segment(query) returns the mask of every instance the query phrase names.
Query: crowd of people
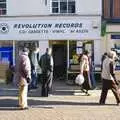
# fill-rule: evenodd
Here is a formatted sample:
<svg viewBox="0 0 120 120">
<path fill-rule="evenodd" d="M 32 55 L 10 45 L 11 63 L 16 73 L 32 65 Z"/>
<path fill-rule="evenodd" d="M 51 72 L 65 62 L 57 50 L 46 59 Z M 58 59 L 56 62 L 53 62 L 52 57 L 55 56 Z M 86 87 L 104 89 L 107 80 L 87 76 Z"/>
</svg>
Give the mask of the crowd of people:
<svg viewBox="0 0 120 120">
<path fill-rule="evenodd" d="M 29 53 L 29 49 L 25 47 L 22 50 L 17 58 L 15 67 L 14 72 L 14 79 L 13 77 L 14 84 L 18 86 L 19 90 L 19 94 L 18 98 L 19 104 L 20 109 L 28 109 L 27 98 L 28 91 L 30 91 L 32 89 L 36 89 L 38 84 L 38 71 L 37 71 L 39 67 L 41 70 L 41 78 L 39 78 L 40 79 L 42 80 L 42 86 L 41 95 L 44 97 L 48 97 L 48 93 L 51 92 L 52 88 L 53 69 L 53 59 L 51 54 L 52 52 L 50 48 L 47 48 L 45 54 L 44 54 L 39 58 L 39 52 L 36 46 L 35 47 L 30 55 Z"/>
<path fill-rule="evenodd" d="M 41 95 L 43 97 L 48 97 L 49 94 L 52 93 L 53 72 L 53 68 L 54 64 L 52 54 L 52 49 L 50 48 L 46 48 L 46 52 L 43 55 L 39 56 L 39 50 L 36 45 L 34 48 L 31 54 L 29 54 L 29 49 L 25 47 L 23 47 L 22 51 L 17 58 L 15 67 L 14 72 L 14 76 L 13 83 L 17 85 L 19 89 L 19 93 L 18 97 L 19 105 L 20 109 L 28 109 L 27 96 L 28 92 L 32 89 L 36 89 L 38 86 L 38 80 L 39 78 L 42 84 Z M 105 104 L 105 102 L 108 90 L 111 89 L 116 99 L 118 106 L 120 103 L 120 97 L 118 85 L 119 84 L 116 78 L 115 77 L 115 61 L 117 57 L 116 53 L 113 51 L 109 51 L 111 52 L 107 52 L 102 56 L 101 63 L 101 72 L 102 88 L 99 104 Z M 80 71 L 78 72 L 83 75 L 84 79 L 84 81 L 82 85 L 81 86 L 81 91 L 87 95 L 89 96 L 90 94 L 88 91 L 95 88 L 96 87 L 96 83 L 93 70 L 93 65 L 90 55 L 89 57 L 89 52 L 85 50 L 81 55 L 79 58 Z M 42 76 L 38 77 L 38 71 L 40 71 L 41 75 Z"/>
</svg>

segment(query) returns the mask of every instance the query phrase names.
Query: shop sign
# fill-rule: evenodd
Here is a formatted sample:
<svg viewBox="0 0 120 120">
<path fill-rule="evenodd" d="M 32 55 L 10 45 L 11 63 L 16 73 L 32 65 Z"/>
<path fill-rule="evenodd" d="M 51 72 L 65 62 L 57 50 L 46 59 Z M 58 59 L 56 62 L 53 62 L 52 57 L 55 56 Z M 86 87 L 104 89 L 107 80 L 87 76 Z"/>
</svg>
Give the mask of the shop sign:
<svg viewBox="0 0 120 120">
<path fill-rule="evenodd" d="M 111 35 L 111 39 L 120 39 L 120 35 Z"/>
<path fill-rule="evenodd" d="M 56 39 L 61 40 L 70 39 L 74 40 L 89 39 L 99 39 L 100 37 L 100 31 L 98 27 L 98 29 L 94 29 L 92 25 L 92 21 L 88 20 L 79 20 L 74 19 L 76 20 L 25 20 L 7 21 L 0 21 L 0 40 L 36 40 L 44 39 L 48 40 L 49 39 L 58 40 Z"/>
</svg>

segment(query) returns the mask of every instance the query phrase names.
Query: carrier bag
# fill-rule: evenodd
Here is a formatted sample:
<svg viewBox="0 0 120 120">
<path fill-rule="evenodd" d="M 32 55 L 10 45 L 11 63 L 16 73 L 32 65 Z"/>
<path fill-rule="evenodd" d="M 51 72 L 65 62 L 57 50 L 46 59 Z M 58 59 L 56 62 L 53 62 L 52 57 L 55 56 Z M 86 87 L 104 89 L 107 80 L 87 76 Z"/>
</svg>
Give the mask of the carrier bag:
<svg viewBox="0 0 120 120">
<path fill-rule="evenodd" d="M 83 74 L 78 74 L 75 80 L 75 83 L 79 85 L 82 85 L 84 82 L 84 78 Z"/>
</svg>

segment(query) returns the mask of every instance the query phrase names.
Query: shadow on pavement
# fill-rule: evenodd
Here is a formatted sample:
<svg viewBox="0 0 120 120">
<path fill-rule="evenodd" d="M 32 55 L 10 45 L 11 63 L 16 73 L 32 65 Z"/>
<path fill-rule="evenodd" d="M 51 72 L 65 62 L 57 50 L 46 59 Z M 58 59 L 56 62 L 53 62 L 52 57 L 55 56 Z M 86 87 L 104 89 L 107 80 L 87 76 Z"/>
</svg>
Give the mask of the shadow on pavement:
<svg viewBox="0 0 120 120">
<path fill-rule="evenodd" d="M 78 95 L 83 96 L 85 95 L 81 94 L 82 93 L 80 89 L 81 89 L 80 86 L 76 85 L 68 85 L 63 81 L 57 81 L 53 83 L 53 90 L 52 94 L 55 95 L 63 95 L 61 96 L 67 95 L 65 96 L 70 95 L 74 95 L 74 93 L 81 93 Z M 18 94 L 18 88 L 16 88 L 11 84 L 5 85 L 7 84 L 0 84 L 0 96 L 17 96 Z M 41 95 L 41 84 L 37 85 L 39 86 L 38 89 L 33 89 L 29 91 L 28 96 L 31 97 L 40 97 Z M 101 85 L 98 84 L 95 90 L 101 90 L 99 89 Z"/>
<path fill-rule="evenodd" d="M 28 103 L 31 109 L 32 108 L 47 108 L 51 109 L 55 107 L 64 106 L 104 106 L 108 105 L 106 106 L 112 106 L 116 104 L 110 104 L 100 105 L 96 102 L 76 102 L 66 101 L 68 102 L 64 101 L 51 101 L 43 100 L 45 101 L 41 100 L 36 100 L 30 99 L 29 98 Z M 0 110 L 21 110 L 17 107 L 18 105 L 18 100 L 16 99 L 1 99 L 0 102 Z"/>
</svg>

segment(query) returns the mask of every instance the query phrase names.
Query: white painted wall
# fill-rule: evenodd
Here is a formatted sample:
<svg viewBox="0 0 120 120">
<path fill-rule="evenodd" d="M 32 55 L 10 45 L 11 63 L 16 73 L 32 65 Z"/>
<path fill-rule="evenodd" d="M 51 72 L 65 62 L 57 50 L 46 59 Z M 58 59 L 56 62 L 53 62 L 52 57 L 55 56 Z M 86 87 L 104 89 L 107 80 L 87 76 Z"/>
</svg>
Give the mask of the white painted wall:
<svg viewBox="0 0 120 120">
<path fill-rule="evenodd" d="M 46 41 L 42 40 L 44 41 L 40 40 L 39 43 L 39 52 L 40 56 L 46 52 L 46 48 L 50 47 L 49 46 L 49 42 L 48 44 L 49 41 Z"/>
<path fill-rule="evenodd" d="M 45 15 L 49 13 L 49 11 L 50 11 L 48 6 L 49 6 L 49 3 L 47 7 L 46 5 L 45 7 L 45 0 L 12 0 L 12 3 L 11 0 L 8 0 L 7 3 L 7 15 L 10 16 L 17 16 L 32 15 Z"/>
<path fill-rule="evenodd" d="M 101 48 L 102 50 L 101 45 L 101 40 L 94 40 L 94 63 L 100 65 L 102 53 L 101 52 Z"/>
<path fill-rule="evenodd" d="M 76 3 L 76 10 L 77 14 L 82 15 L 101 15 L 102 13 L 102 0 L 77 0 Z"/>
<path fill-rule="evenodd" d="M 45 5 L 45 0 L 12 0 L 12 3 L 11 0 L 8 0 L 7 3 L 7 15 L 10 16 L 17 16 L 32 15 L 47 15 L 51 14 L 51 0 L 47 0 L 47 5 Z M 76 0 L 76 14 L 83 15 L 101 15 L 101 1 L 103 0 Z"/>
</svg>

